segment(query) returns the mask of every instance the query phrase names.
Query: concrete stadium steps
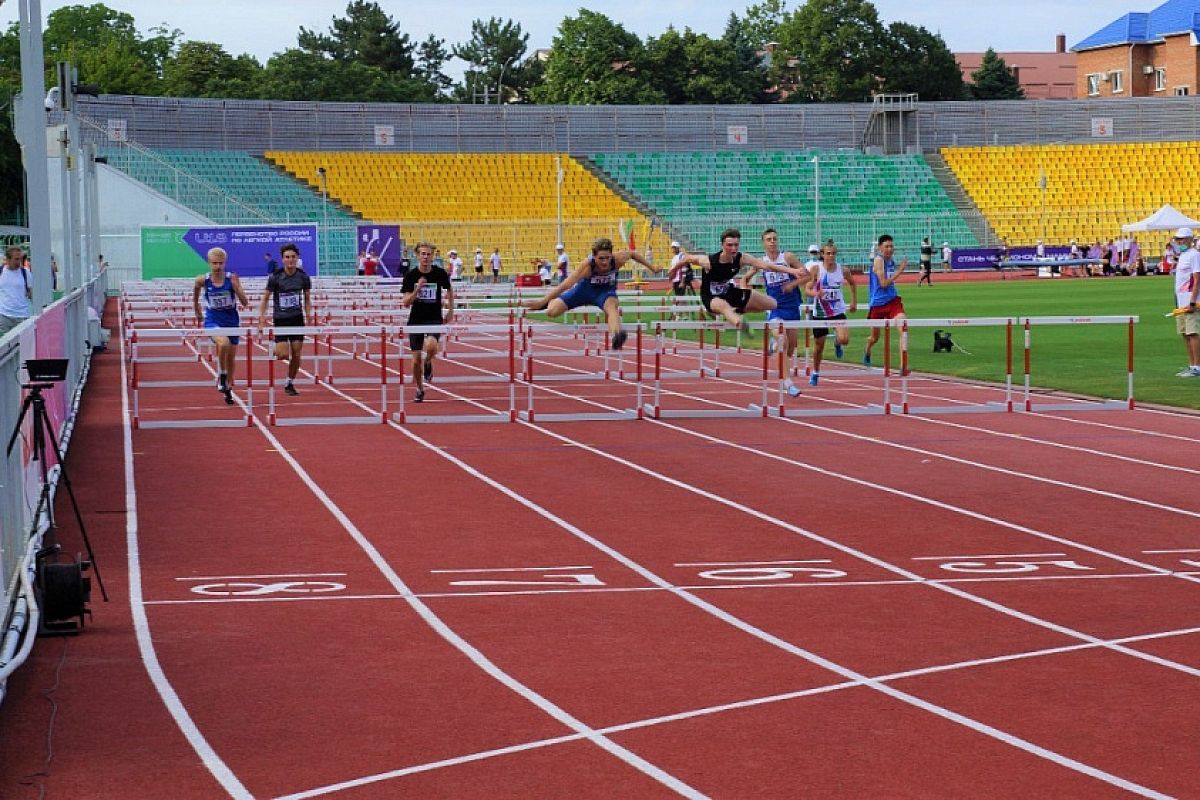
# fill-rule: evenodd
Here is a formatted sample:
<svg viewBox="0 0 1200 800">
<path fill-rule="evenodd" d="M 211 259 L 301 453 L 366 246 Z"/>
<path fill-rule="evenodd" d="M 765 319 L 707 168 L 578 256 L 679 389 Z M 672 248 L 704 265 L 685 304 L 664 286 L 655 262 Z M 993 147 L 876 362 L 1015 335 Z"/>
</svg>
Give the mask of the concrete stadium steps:
<svg viewBox="0 0 1200 800">
<path fill-rule="evenodd" d="M 941 155 L 998 235 L 1012 244 L 1029 244 L 1039 239 L 1062 245 L 1075 238 L 1083 245 L 1120 236 L 1122 225 L 1143 218 L 1168 202 L 1192 218 L 1200 212 L 1200 185 L 1192 178 L 1200 156 L 1200 141 L 1181 141 L 942 148 Z M 1143 251 L 1157 256 L 1169 236 L 1168 232 L 1139 235 Z"/>
<path fill-rule="evenodd" d="M 475 247 L 487 254 L 499 246 L 506 274 L 530 272 L 532 259 L 554 259 L 554 246 L 559 239 L 558 220 L 557 164 L 562 167 L 562 240 L 574 263 L 589 253 L 592 241 L 599 236 L 611 237 L 619 248 L 626 239 L 621 223 L 630 226 L 638 249 L 651 249 L 660 263 L 667 257 L 669 237 L 657 229 L 648 237 L 651 219 L 611 190 L 579 161 L 562 153 L 421 153 L 314 151 L 266 151 L 264 157 L 312 187 L 318 187 L 317 167 L 324 167 L 330 195 L 365 218 L 382 223 L 399 223 L 406 241 L 428 240 L 445 252 L 454 247 L 464 259 L 470 273 Z"/>
<path fill-rule="evenodd" d="M 975 246 L 979 240 L 920 156 L 874 156 L 856 152 L 803 150 L 797 151 L 646 153 L 595 154 L 591 159 L 672 227 L 707 249 L 715 249 L 720 231 L 729 226 L 742 228 L 747 250 L 753 250 L 758 231 L 768 226 L 777 228 L 787 249 L 802 250 L 811 242 L 833 237 L 848 261 L 862 261 L 878 234 L 891 233 L 896 239 L 899 253 L 916 260 L 922 237 L 951 241 L 957 246 Z"/>
</svg>

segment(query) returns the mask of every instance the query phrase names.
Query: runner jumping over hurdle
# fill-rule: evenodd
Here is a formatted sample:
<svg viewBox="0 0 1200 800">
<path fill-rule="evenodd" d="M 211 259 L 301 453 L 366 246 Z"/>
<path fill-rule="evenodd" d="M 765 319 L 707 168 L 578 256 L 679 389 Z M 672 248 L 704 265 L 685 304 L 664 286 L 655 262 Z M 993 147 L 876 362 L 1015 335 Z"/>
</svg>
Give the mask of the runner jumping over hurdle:
<svg viewBox="0 0 1200 800">
<path fill-rule="evenodd" d="M 802 288 L 809 279 L 796 277 L 774 268 L 763 272 L 763 281 L 767 294 L 777 303 L 777 308 L 768 312 L 767 320 L 799 321 L 803 318 Z M 764 249 L 764 258 L 773 265 L 785 265 L 808 271 L 795 255 L 788 251 L 780 251 L 778 232 L 773 228 L 766 228 L 761 235 Z M 772 340 L 772 351 L 785 347 L 789 365 L 795 353 L 798 341 L 798 330 L 794 328 L 784 329 L 782 337 L 784 341 Z M 796 397 L 802 393 L 791 380 L 789 366 L 789 376 L 784 383 L 789 396 Z M 760 270 L 752 266 L 744 281 L 747 285 Z"/>
<path fill-rule="evenodd" d="M 763 311 L 774 311 L 777 307 L 776 301 L 767 295 L 749 288 L 744 277 L 734 282 L 743 264 L 764 271 L 784 272 L 807 282 L 810 273 L 802 267 L 796 268 L 786 264 L 777 264 L 740 252 L 740 230 L 729 228 L 721 234 L 721 251 L 711 254 L 687 254 L 680 259 L 677 268 L 690 264 L 701 268 L 701 300 L 705 310 L 714 316 L 724 317 L 730 324 L 749 334 L 749 326 L 743 314 Z"/>
<path fill-rule="evenodd" d="M 847 311 L 853 312 L 857 310 L 857 286 L 851 272 L 843 269 L 836 259 L 838 250 L 834 241 L 830 240 L 823 245 L 821 252 L 822 262 L 805 289 L 806 294 L 813 298 L 813 318 L 835 322 L 847 319 Z M 813 352 L 813 369 L 808 382 L 812 386 L 818 385 L 826 340 L 829 333 L 829 327 L 813 328 L 814 345 Z M 849 327 L 844 324 L 834 324 L 835 338 L 835 353 L 838 358 L 842 357 L 844 347 L 849 343 L 850 333 Z M 843 284 L 850 286 L 851 300 L 848 308 L 843 293 Z"/>
<path fill-rule="evenodd" d="M 449 275 L 443 268 L 433 264 L 433 245 L 421 241 L 416 247 L 418 265 L 405 274 L 402 285 L 402 306 L 411 309 L 406 327 L 412 359 L 412 375 L 416 387 L 415 402 L 423 402 L 425 395 L 424 381 L 431 380 L 433 375 L 433 360 L 438 351 L 440 332 L 421 332 L 421 326 L 438 326 L 451 323 L 453 319 L 454 291 Z M 446 307 L 443 317 L 443 303 Z"/>
<path fill-rule="evenodd" d="M 199 323 L 203 328 L 235 328 L 240 326 L 239 304 L 248 309 L 249 301 L 242 288 L 236 274 L 226 272 L 227 252 L 219 247 L 208 249 L 207 256 L 210 272 L 199 276 L 195 279 L 193 295 L 194 312 Z M 234 382 L 236 347 L 239 343 L 240 336 L 215 335 L 210 337 L 217 348 L 218 373 L 217 390 L 223 394 L 226 404 L 234 404 L 231 388 Z M 203 292 L 205 300 L 203 316 L 201 310 L 200 297 Z"/>
<path fill-rule="evenodd" d="M 620 329 L 620 311 L 617 293 L 617 278 L 619 267 L 632 260 L 652 270 L 652 265 L 636 251 L 626 250 L 614 253 L 612 240 L 600 237 L 592 244 L 592 255 L 582 263 L 564 280 L 543 297 L 525 304 L 527 308 L 534 311 L 545 310 L 550 318 L 556 318 L 573 308 L 590 305 L 600 308 L 605 312 L 612 350 L 621 350 L 628 334 Z"/>
</svg>

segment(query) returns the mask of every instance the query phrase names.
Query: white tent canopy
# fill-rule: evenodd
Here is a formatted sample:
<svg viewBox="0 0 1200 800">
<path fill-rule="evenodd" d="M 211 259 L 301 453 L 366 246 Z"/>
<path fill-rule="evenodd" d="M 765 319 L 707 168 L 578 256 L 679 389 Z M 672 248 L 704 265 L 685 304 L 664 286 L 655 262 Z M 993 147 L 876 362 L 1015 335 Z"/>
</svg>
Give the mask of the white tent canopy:
<svg viewBox="0 0 1200 800">
<path fill-rule="evenodd" d="M 1200 227 L 1200 220 L 1195 220 L 1188 217 L 1169 204 L 1165 204 L 1158 210 L 1149 216 L 1139 221 L 1123 225 L 1121 229 L 1125 232 L 1173 230 L 1183 227 Z"/>
</svg>

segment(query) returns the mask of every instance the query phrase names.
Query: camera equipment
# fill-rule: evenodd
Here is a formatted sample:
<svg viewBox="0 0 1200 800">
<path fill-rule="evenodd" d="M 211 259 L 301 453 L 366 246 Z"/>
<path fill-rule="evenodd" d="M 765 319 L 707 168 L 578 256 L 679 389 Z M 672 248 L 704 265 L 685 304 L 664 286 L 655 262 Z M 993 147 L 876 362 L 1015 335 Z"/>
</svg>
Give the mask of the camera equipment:
<svg viewBox="0 0 1200 800">
<path fill-rule="evenodd" d="M 41 476 L 41 491 L 34 518 L 38 518 L 45 508 L 51 527 L 55 525 L 48 474 L 47 453 L 47 437 L 58 461 L 61 480 L 67 491 L 88 556 L 88 561 L 77 560 L 71 564 L 45 564 L 44 559 L 59 552 L 57 544 L 38 551 L 38 588 L 44 614 L 43 634 L 79 633 L 90 596 L 90 579 L 81 573 L 92 568 L 104 601 L 108 598 L 66 467 L 45 403 L 42 391 L 65 379 L 69 362 L 65 359 L 28 359 L 24 365 L 31 382 L 22 386 L 27 392 L 15 427 L 8 441 L 6 453 L 11 452 L 21 431 L 26 415 L 32 411 L 32 460 L 39 461 Z M 78 623 L 71 621 L 71 617 L 78 617 Z"/>
<path fill-rule="evenodd" d="M 950 332 L 939 329 L 933 332 L 933 353 L 944 352 L 952 352 L 955 346 L 951 336 Z"/>
</svg>

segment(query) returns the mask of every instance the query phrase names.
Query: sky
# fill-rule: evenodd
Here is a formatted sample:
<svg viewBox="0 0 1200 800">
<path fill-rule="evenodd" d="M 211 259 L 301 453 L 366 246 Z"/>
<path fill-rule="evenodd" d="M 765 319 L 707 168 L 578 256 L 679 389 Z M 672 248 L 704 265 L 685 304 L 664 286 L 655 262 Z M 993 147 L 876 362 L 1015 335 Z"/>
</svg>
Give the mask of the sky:
<svg viewBox="0 0 1200 800">
<path fill-rule="evenodd" d="M 1153 10 L 1162 0 L 1139 4 L 1134 0 L 974 0 L 873 0 L 884 24 L 901 20 L 940 33 L 952 51 L 1052 51 L 1056 33 L 1066 34 L 1069 47 L 1127 12 Z M 529 37 L 529 50 L 550 46 L 562 18 L 575 15 L 581 6 L 606 15 L 642 38 L 660 35 L 669 26 L 720 36 L 731 12 L 741 15 L 753 0 L 731 3 L 720 0 L 594 0 L 585 3 L 513 2 L 498 12 L 495 2 L 459 0 L 433 7 L 409 0 L 376 0 L 386 13 L 417 43 L 432 33 L 446 42 L 446 48 L 469 39 L 472 20 L 495 16 L 519 22 Z M 327 32 L 334 16 L 344 16 L 347 0 L 110 0 L 104 5 L 130 14 L 143 34 L 160 24 L 183 31 L 183 39 L 217 42 L 233 55 L 249 53 L 264 63 L 275 53 L 295 45 L 300 27 Z M 19 15 L 16 0 L 0 0 L 0 25 L 6 26 Z M 66 5 L 88 5 L 92 0 L 42 0 L 43 15 Z M 463 65 L 453 59 L 445 72 L 460 78 Z M 788 10 L 803 4 L 800 0 L 789 0 Z"/>
</svg>

